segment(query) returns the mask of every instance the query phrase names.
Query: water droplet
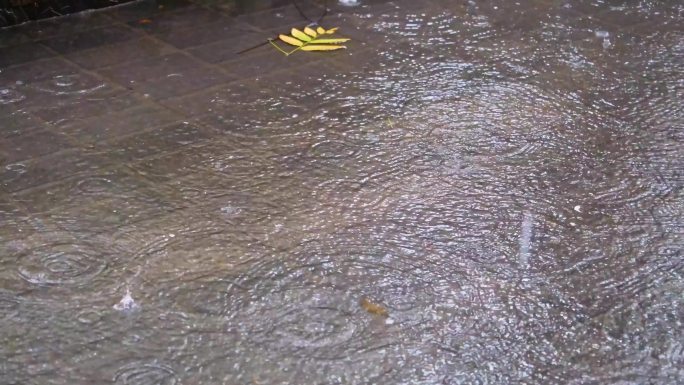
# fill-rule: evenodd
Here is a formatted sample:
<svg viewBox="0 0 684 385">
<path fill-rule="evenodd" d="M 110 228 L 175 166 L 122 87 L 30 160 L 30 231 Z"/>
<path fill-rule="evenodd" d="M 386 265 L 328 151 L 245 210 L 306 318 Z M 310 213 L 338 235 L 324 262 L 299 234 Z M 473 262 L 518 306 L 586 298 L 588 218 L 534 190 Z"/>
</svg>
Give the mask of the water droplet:
<svg viewBox="0 0 684 385">
<path fill-rule="evenodd" d="M 529 212 L 525 212 L 523 215 L 523 219 L 521 225 L 521 231 L 519 241 L 519 267 L 522 269 L 526 269 L 529 263 L 531 239 L 533 234 L 534 219 L 533 215 Z"/>
<path fill-rule="evenodd" d="M 20 175 L 25 173 L 27 168 L 25 164 L 21 163 L 15 163 L 13 164 L 9 164 L 5 166 L 5 169 L 15 174 L 16 175 Z"/>
<path fill-rule="evenodd" d="M 67 87 L 72 86 L 75 82 L 74 77 L 72 76 L 63 75 L 59 75 L 54 78 L 54 84 L 59 87 Z"/>
<path fill-rule="evenodd" d="M 100 194 L 107 191 L 111 186 L 111 180 L 101 177 L 92 177 L 77 181 L 76 188 L 83 193 L 88 194 Z"/>
<path fill-rule="evenodd" d="M 98 321 L 102 318 L 102 315 L 98 312 L 94 310 L 85 310 L 77 315 L 77 320 L 82 323 L 85 324 L 93 324 Z"/>
<path fill-rule="evenodd" d="M 118 311 L 130 311 L 135 309 L 139 307 L 139 306 L 132 297 L 131 293 L 128 290 L 119 302 L 113 306 L 114 309 Z"/>
<path fill-rule="evenodd" d="M 223 214 L 228 215 L 235 215 L 239 213 L 239 208 L 232 206 L 228 205 L 228 206 L 221 207 L 220 210 Z"/>
<path fill-rule="evenodd" d="M 0 104 L 10 104 L 18 102 L 23 100 L 27 97 L 15 89 L 8 88 L 0 89 Z"/>
</svg>

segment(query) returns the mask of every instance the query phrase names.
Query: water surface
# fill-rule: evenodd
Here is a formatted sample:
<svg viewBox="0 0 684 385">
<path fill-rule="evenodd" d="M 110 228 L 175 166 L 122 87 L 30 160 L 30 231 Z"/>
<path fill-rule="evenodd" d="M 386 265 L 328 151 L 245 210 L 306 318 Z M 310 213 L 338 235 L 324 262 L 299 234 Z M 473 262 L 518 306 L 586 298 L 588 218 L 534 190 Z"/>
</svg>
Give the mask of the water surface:
<svg viewBox="0 0 684 385">
<path fill-rule="evenodd" d="M 268 48 L 227 60 L 233 44 L 202 31 L 231 28 L 261 39 L 266 15 L 285 25 L 298 16 L 291 7 L 238 18 L 239 27 L 198 8 L 156 15 L 159 24 L 137 26 L 135 8 L 102 13 L 113 26 L 134 35 L 127 41 L 75 48 L 56 39 L 34 43 L 32 31 L 17 31 L 31 44 L 46 44 L 55 58 L 11 65 L 0 72 L 0 112 L 4 123 L 0 150 L 0 383 L 7 384 L 610 384 L 678 384 L 684 382 L 684 262 L 682 258 L 684 203 L 684 8 L 675 2 L 529 1 L 378 2 L 341 8 L 326 19 L 354 39 L 345 53 L 283 57 Z M 141 46 L 150 58 L 121 54 Z"/>
</svg>

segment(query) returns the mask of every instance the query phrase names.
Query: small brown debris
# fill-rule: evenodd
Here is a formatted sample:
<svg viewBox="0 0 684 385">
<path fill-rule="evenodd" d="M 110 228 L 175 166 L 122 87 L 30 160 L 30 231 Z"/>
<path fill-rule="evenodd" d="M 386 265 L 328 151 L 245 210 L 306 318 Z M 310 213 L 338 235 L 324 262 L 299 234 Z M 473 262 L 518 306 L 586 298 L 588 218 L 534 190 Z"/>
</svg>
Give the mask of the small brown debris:
<svg viewBox="0 0 684 385">
<path fill-rule="evenodd" d="M 360 306 L 366 311 L 371 314 L 380 316 L 385 317 L 389 316 L 388 310 L 383 306 L 377 303 L 372 302 L 369 298 L 363 297 L 360 302 Z"/>
</svg>

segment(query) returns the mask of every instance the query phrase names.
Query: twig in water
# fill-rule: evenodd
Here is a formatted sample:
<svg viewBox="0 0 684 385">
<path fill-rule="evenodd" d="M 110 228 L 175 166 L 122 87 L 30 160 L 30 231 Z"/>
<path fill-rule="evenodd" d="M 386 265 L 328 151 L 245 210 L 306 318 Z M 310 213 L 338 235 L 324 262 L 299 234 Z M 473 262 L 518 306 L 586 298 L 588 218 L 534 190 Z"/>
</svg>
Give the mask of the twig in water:
<svg viewBox="0 0 684 385">
<path fill-rule="evenodd" d="M 328 9 L 327 4 L 327 0 L 324 0 L 323 6 L 324 10 L 321 16 L 316 20 L 315 21 L 306 16 L 302 9 L 299 6 L 296 0 L 292 0 L 292 2 L 295 7 L 301 16 L 308 21 L 313 24 L 317 24 L 321 22 L 323 18 L 327 15 Z"/>
<path fill-rule="evenodd" d="M 394 129 L 393 124 L 390 118 L 387 118 L 387 122 L 388 122 L 390 128 L 393 129 Z"/>
</svg>

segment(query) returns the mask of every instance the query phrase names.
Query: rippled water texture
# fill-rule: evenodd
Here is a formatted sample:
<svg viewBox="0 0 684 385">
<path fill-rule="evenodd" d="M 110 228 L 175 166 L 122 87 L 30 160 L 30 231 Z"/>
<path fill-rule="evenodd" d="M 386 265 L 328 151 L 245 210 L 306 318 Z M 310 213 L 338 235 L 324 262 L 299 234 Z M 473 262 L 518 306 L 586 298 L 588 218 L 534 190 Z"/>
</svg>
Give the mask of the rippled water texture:
<svg viewBox="0 0 684 385">
<path fill-rule="evenodd" d="M 83 20 L 72 20 L 66 31 L 56 22 L 44 31 L 79 38 L 55 40 L 28 29 L 21 53 L 57 55 L 27 64 L 10 64 L 0 72 L 0 167 L 0 383 L 5 384 L 535 384 L 683 384 L 684 376 L 684 7 L 677 1 L 427 1 L 361 2 L 355 6 L 337 6 L 325 21 L 353 38 L 345 52 L 283 56 L 268 47 L 234 58 L 235 35 L 260 40 L 298 14 L 290 7 L 236 19 L 194 7 L 158 14 L 141 25 L 136 8 L 120 8 L 91 16 L 105 28 L 89 34 L 100 39 L 133 39 L 84 48 Z"/>
</svg>

